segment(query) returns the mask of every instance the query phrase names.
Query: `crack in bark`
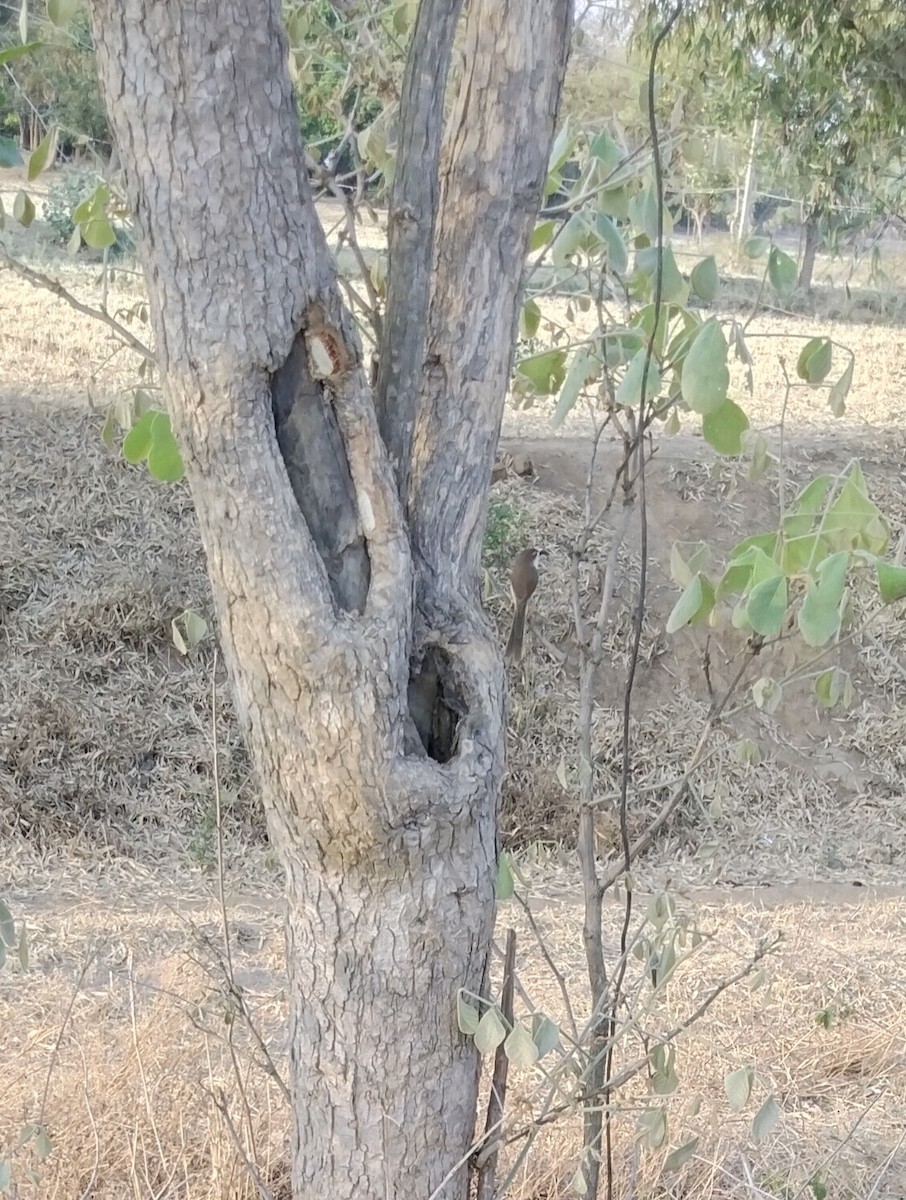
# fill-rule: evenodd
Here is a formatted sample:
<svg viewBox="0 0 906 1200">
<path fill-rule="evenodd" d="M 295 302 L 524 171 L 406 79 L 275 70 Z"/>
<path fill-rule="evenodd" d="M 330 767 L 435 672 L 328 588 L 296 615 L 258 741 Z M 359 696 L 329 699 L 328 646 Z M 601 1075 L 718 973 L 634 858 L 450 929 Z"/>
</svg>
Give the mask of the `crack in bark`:
<svg viewBox="0 0 906 1200">
<path fill-rule="evenodd" d="M 360 523 L 346 450 L 336 416 L 325 394 L 325 383 L 314 379 L 310 369 L 304 332 L 299 333 L 284 363 L 271 375 L 271 398 L 278 445 L 294 495 L 325 566 L 334 600 L 342 610 L 360 613 L 364 610 L 370 582 L 370 563 Z"/>
</svg>

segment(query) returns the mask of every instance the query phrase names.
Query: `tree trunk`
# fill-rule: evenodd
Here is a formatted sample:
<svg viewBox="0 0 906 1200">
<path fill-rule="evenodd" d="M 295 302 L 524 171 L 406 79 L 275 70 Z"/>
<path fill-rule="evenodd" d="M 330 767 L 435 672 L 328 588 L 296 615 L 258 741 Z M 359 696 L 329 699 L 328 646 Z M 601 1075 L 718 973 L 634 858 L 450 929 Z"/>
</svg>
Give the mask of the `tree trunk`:
<svg viewBox="0 0 906 1200">
<path fill-rule="evenodd" d="M 456 990 L 484 988 L 492 933 L 497 806 L 503 769 L 504 681 L 500 651 L 479 600 L 480 554 L 488 491 L 508 378 L 526 250 L 541 192 L 566 58 L 571 12 L 564 0 L 472 0 L 466 18 L 464 79 L 446 134 L 438 178 L 431 159 L 441 153 L 431 124 L 404 110 L 399 125 L 420 141 L 430 193 L 414 211 L 421 239 L 390 241 L 415 282 L 414 295 L 392 284 L 385 328 L 414 327 L 382 374 L 384 392 L 406 388 L 397 421 L 382 409 L 381 432 L 353 322 L 344 308 L 304 167 L 278 0 L 252 7 L 239 0 L 92 0 L 92 20 L 104 91 L 139 233 L 158 353 L 206 552 L 225 660 L 261 786 L 270 836 L 286 870 L 294 1132 L 293 1194 L 296 1200 L 464 1197 L 479 1066 L 473 1045 L 456 1030 Z M 435 14 L 441 26 L 428 92 L 410 77 L 409 102 L 443 107 L 443 78 L 455 27 L 455 0 L 422 0 L 413 46 L 424 49 Z"/>
<path fill-rule="evenodd" d="M 751 228 L 753 207 L 756 193 L 757 177 L 757 167 L 756 163 L 760 121 L 757 114 L 753 121 L 745 176 L 742 195 L 739 204 L 739 217 L 736 231 L 737 245 L 741 248 L 749 234 Z"/>
<path fill-rule="evenodd" d="M 804 246 L 797 284 L 798 288 L 805 292 L 810 292 L 812 287 L 813 275 L 818 248 L 819 238 L 818 222 L 820 213 L 813 208 L 807 215 L 804 225 Z"/>
</svg>

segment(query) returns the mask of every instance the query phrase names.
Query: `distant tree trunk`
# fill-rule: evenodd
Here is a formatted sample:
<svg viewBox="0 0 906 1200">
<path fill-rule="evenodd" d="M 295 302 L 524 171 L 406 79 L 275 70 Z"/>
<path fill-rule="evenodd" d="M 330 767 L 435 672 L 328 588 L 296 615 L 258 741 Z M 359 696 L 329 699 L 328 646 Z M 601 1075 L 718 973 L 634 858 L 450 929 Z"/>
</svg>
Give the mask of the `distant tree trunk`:
<svg viewBox="0 0 906 1200">
<path fill-rule="evenodd" d="M 736 233 L 737 245 L 740 249 L 751 231 L 752 216 L 757 184 L 757 167 L 756 163 L 760 123 L 757 114 L 753 121 L 750 142 L 749 152 L 743 186 L 742 195 L 739 203 Z"/>
<path fill-rule="evenodd" d="M 820 214 L 818 209 L 813 208 L 808 211 L 804 224 L 804 245 L 798 280 L 798 288 L 805 292 L 811 292 L 813 276 L 819 241 L 819 229 L 818 225 Z"/>
<path fill-rule="evenodd" d="M 508 380 L 525 258 L 545 175 L 569 41 L 571 6 L 563 0 L 471 0 L 464 25 L 464 81 L 441 147 L 444 83 L 458 17 L 458 0 L 421 0 L 403 90 L 400 145 L 390 218 L 390 284 L 377 397 L 372 396 L 354 323 L 342 304 L 331 257 L 311 197 L 288 74 L 279 0 L 251 6 L 241 0 L 91 0 L 103 88 L 139 232 L 158 352 L 201 530 L 233 693 L 260 781 L 271 837 L 287 873 L 292 1085 L 295 1111 L 293 1195 L 297 1200 L 424 1200 L 438 1188 L 446 1198 L 466 1196 L 465 1158 L 474 1126 L 479 1061 L 456 1026 L 456 989 L 483 990 L 493 926 L 497 807 L 503 770 L 503 672 L 499 647 L 480 601 L 480 557 L 489 485 Z"/>
</svg>

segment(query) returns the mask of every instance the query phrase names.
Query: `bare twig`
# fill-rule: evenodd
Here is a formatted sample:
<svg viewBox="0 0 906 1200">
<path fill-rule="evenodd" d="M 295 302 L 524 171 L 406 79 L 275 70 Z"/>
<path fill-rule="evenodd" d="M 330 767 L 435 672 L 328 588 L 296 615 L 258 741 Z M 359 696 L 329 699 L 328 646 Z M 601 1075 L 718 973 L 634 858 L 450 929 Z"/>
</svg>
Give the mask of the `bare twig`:
<svg viewBox="0 0 906 1200">
<path fill-rule="evenodd" d="M 19 262 L 4 250 L 0 249 L 0 263 L 34 286 L 47 290 L 64 301 L 77 311 L 106 325 L 129 348 L 152 364 L 157 365 L 157 357 L 146 345 L 106 311 L 83 303 L 59 282 Z"/>
<path fill-rule="evenodd" d="M 504 1119 L 509 1061 L 504 1042 L 497 1047 L 489 1096 L 484 1141 L 477 1155 L 478 1165 L 476 1185 L 476 1200 L 494 1200 L 496 1171 L 501 1139 L 493 1132 L 500 1128 Z M 514 1025 L 514 1001 L 516 933 L 512 928 L 507 931 L 501 1001 L 501 1010 L 505 1023 L 512 1029 Z"/>
</svg>

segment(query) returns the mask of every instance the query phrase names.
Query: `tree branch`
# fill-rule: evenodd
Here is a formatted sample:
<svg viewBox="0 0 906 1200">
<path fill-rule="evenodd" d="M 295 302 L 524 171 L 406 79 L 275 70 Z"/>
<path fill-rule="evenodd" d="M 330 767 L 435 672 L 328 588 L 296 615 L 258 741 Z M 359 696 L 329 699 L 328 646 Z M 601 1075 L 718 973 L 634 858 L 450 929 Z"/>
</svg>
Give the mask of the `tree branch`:
<svg viewBox="0 0 906 1200">
<path fill-rule="evenodd" d="M 11 256 L 4 250 L 0 249 L 0 259 L 5 267 L 25 280 L 33 286 L 47 290 L 64 301 L 77 311 L 106 325 L 129 348 L 152 364 L 157 365 L 157 358 L 153 351 L 137 338 L 124 326 L 103 309 L 84 304 L 61 284 L 44 274 L 28 267 Z"/>
<path fill-rule="evenodd" d="M 388 217 L 389 276 L 385 316 L 380 338 L 379 365 L 375 402 L 380 428 L 404 497 L 408 490 L 412 434 L 423 366 L 438 197 L 438 170 L 443 124 L 443 105 L 452 45 L 463 0 L 421 0 L 409 50 L 401 97 L 399 149 Z"/>
</svg>

